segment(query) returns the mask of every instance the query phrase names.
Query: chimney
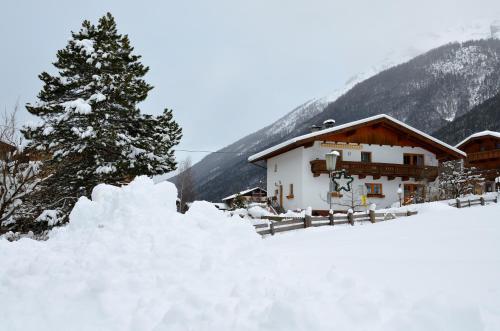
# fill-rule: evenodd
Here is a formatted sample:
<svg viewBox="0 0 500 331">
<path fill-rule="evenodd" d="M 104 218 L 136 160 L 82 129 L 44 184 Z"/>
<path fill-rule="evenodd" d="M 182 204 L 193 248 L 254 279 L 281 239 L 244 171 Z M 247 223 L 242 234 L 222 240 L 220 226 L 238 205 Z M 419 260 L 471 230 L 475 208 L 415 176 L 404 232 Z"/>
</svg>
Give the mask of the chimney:
<svg viewBox="0 0 500 331">
<path fill-rule="evenodd" d="M 310 133 L 319 131 L 323 128 L 322 127 L 317 125 L 312 125 L 310 128 L 310 132 L 312 132 Z"/>
<path fill-rule="evenodd" d="M 330 119 L 323 121 L 323 126 L 325 129 L 328 128 L 332 128 L 335 124 L 335 120 L 331 119 Z"/>
</svg>

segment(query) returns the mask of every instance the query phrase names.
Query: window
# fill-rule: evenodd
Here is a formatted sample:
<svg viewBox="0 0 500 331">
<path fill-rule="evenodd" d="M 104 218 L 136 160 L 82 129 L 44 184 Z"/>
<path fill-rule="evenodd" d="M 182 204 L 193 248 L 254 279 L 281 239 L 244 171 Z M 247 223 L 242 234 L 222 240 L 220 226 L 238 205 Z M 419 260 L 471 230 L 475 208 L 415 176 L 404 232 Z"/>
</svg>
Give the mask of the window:
<svg viewBox="0 0 500 331">
<path fill-rule="evenodd" d="M 371 163 L 371 152 L 361 152 L 361 162 L 366 163 Z"/>
<path fill-rule="evenodd" d="M 293 199 L 294 197 L 293 188 L 293 184 L 290 184 L 289 187 L 289 195 L 287 195 L 288 200 L 289 199 Z"/>
<path fill-rule="evenodd" d="M 278 170 L 278 166 L 276 162 L 274 165 L 274 172 L 276 173 Z"/>
<path fill-rule="evenodd" d="M 383 197 L 382 184 L 378 183 L 367 183 L 365 184 L 367 191 L 368 198 L 369 197 Z"/>
<path fill-rule="evenodd" d="M 500 142 L 496 142 L 496 149 L 500 149 Z"/>
<path fill-rule="evenodd" d="M 404 164 L 406 165 L 410 165 L 423 166 L 424 164 L 424 155 L 420 154 L 404 154 L 403 159 L 404 157 Z"/>
</svg>

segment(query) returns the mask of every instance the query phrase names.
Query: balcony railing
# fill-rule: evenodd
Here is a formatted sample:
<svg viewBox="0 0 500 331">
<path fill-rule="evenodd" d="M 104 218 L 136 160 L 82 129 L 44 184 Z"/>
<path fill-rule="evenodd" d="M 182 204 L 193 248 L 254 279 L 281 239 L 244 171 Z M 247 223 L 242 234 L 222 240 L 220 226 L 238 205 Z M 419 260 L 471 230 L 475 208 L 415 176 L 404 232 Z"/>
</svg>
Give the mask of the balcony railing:
<svg viewBox="0 0 500 331">
<path fill-rule="evenodd" d="M 484 151 L 472 153 L 467 153 L 467 160 L 470 161 L 477 161 L 491 159 L 500 158 L 500 148 L 495 150 Z"/>
<path fill-rule="evenodd" d="M 344 169 L 349 175 L 373 176 L 378 177 L 382 176 L 411 178 L 420 179 L 428 179 L 433 182 L 438 177 L 438 167 L 430 166 L 421 166 L 400 164 L 382 163 L 369 163 L 346 161 L 339 161 L 336 166 L 336 170 Z M 323 173 L 327 175 L 326 164 L 326 160 L 314 160 L 310 162 L 312 174 L 316 177 Z"/>
</svg>

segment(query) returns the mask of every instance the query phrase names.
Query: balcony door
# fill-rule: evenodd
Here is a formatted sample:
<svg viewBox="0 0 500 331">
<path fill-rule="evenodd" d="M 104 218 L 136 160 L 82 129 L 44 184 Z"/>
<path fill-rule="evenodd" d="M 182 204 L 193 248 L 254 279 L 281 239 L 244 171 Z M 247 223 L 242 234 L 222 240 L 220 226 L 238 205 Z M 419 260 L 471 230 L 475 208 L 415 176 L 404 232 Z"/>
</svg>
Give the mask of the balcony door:
<svg viewBox="0 0 500 331">
<path fill-rule="evenodd" d="M 411 165 L 420 167 L 424 166 L 424 155 L 422 154 L 407 154 L 405 153 L 403 158 L 404 158 L 403 163 L 406 165 Z"/>
</svg>

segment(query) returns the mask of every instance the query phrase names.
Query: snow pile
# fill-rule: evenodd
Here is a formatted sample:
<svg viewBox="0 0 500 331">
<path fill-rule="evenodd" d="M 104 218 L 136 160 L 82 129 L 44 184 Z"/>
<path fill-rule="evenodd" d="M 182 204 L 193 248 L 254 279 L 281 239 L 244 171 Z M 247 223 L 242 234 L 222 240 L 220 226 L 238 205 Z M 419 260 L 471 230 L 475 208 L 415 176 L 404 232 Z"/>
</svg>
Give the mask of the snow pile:
<svg viewBox="0 0 500 331">
<path fill-rule="evenodd" d="M 201 325 L 209 320 L 216 325 L 224 325 L 225 310 L 230 309 L 236 301 L 231 295 L 237 279 L 245 284 L 246 265 L 252 269 L 253 253 L 249 246 L 257 247 L 261 240 L 251 225 L 226 216 L 208 202 L 196 202 L 185 215 L 176 213 L 176 190 L 173 184 L 166 182 L 155 184 L 147 178 L 138 178 L 129 185 L 121 188 L 105 185 L 96 186 L 92 194 L 92 201 L 81 197 L 70 216 L 70 225 L 52 231 L 49 241 L 41 242 L 25 239 L 13 243 L 0 239 L 0 251 L 2 270 L 0 274 L 0 329 L 11 330 L 152 330 L 160 323 L 170 330 L 183 329 L 186 322 Z"/>
<path fill-rule="evenodd" d="M 266 209 L 261 206 L 252 206 L 248 208 L 248 213 L 251 217 L 256 218 L 261 218 L 264 216 L 273 216 L 273 214 Z"/>
<path fill-rule="evenodd" d="M 261 239 L 250 224 L 238 216 L 228 217 L 207 202 L 195 202 L 184 216 L 175 212 L 176 189 L 168 181 L 157 184 L 146 178 L 139 178 L 126 187 L 98 186 L 92 194 L 92 201 L 82 197 L 72 212 L 70 225 L 52 232 L 49 240 L 44 242 L 23 239 L 12 243 L 0 239 L 1 272 L 0 277 L 0 328 L 7 330 L 328 330 L 500 330 L 500 265 L 499 260 L 500 204 L 458 210 L 441 203 L 421 205 L 417 216 L 364 226 L 311 228 Z"/>
</svg>

